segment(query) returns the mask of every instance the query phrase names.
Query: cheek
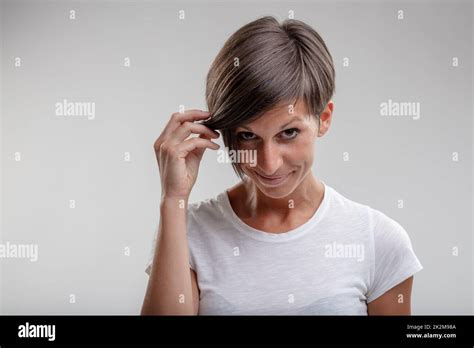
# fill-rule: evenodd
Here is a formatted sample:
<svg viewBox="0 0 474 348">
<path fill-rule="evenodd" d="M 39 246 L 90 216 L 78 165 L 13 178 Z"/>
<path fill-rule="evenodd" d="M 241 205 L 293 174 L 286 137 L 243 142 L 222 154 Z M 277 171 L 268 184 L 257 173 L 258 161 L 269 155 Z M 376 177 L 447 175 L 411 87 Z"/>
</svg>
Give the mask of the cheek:
<svg viewBox="0 0 474 348">
<path fill-rule="evenodd" d="M 288 147 L 288 151 L 285 157 L 288 161 L 296 163 L 299 162 L 310 162 L 313 160 L 314 152 L 314 140 L 310 137 L 299 137 L 301 138 L 294 142 Z"/>
</svg>

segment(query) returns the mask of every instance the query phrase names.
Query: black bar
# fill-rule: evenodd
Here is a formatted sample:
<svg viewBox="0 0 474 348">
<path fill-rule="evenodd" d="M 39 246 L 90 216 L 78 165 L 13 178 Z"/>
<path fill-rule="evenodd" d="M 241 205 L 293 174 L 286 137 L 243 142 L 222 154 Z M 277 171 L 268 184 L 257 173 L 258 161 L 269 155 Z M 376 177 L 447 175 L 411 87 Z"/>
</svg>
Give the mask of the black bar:
<svg viewBox="0 0 474 348">
<path fill-rule="evenodd" d="M 355 344 L 400 344 L 432 346 L 437 345 L 474 347 L 474 316 L 0 316 L 0 348 L 6 348 L 18 345 L 51 346 L 62 344 L 124 344 L 132 346 L 143 344 L 167 345 L 172 344 L 226 344 L 230 343 L 281 344 Z M 34 325 L 54 325 L 54 342 L 51 330 L 47 331 L 45 326 L 39 327 Z M 432 335 L 428 337 L 409 338 L 406 334 Z M 41 333 L 43 337 L 19 337 L 20 330 L 23 335 L 37 335 Z M 435 335 L 456 335 L 451 337 L 435 337 Z"/>
</svg>

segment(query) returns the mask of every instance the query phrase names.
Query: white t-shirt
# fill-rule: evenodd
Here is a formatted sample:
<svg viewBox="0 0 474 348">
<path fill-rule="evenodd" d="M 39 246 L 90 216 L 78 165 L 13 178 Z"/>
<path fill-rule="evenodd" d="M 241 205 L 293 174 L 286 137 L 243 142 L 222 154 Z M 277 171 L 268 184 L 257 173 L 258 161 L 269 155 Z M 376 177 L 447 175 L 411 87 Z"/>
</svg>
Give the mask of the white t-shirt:
<svg viewBox="0 0 474 348">
<path fill-rule="evenodd" d="M 199 315 L 367 315 L 367 304 L 423 268 L 413 250 L 409 236 L 401 225 L 378 210 L 348 199 L 323 182 L 325 189 L 323 200 L 314 215 L 302 225 L 288 232 L 276 234 L 260 231 L 245 224 L 233 211 L 226 190 L 213 198 L 188 205 L 188 239 L 190 267 L 196 271 L 200 296 Z M 149 275 L 157 236 L 155 233 L 150 260 L 146 271 Z"/>
</svg>

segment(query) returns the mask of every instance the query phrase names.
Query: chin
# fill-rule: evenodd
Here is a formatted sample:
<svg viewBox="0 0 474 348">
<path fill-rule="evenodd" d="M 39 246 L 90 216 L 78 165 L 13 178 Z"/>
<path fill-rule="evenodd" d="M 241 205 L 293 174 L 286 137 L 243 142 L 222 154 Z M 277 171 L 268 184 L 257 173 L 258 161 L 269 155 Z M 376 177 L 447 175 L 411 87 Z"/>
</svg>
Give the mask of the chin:
<svg viewBox="0 0 474 348">
<path fill-rule="evenodd" d="M 267 197 L 275 199 L 281 199 L 290 196 L 291 194 L 294 190 L 282 189 L 271 189 L 259 187 L 259 190 L 267 196 Z"/>
</svg>

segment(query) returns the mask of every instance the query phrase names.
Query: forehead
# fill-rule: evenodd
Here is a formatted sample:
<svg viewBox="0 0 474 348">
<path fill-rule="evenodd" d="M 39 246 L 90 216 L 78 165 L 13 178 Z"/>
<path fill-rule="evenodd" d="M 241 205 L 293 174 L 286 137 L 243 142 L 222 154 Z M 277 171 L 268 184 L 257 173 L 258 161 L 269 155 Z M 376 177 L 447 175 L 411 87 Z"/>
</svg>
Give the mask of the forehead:
<svg viewBox="0 0 474 348">
<path fill-rule="evenodd" d="M 303 100 L 298 100 L 298 102 L 294 104 L 290 103 L 281 103 L 276 106 L 270 110 L 266 112 L 260 117 L 256 119 L 241 126 L 242 128 L 251 129 L 268 129 L 279 128 L 283 125 L 295 120 L 300 120 L 308 123 L 307 111 L 306 106 Z"/>
</svg>

